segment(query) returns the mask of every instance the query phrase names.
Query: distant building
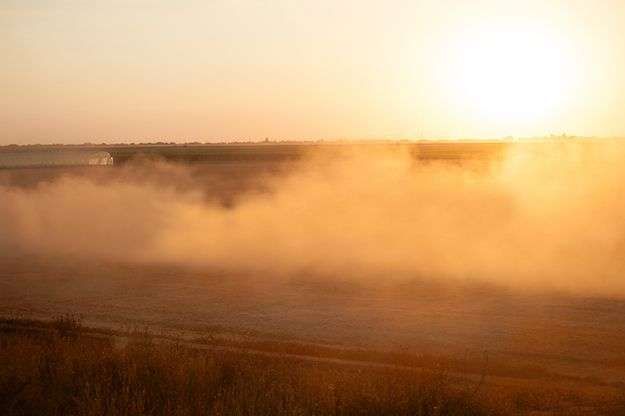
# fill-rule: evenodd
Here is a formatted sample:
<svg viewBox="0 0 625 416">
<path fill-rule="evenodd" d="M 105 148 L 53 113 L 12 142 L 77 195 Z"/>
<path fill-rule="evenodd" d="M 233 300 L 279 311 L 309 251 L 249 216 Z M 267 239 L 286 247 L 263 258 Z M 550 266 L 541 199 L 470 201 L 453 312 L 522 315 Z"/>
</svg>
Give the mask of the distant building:
<svg viewBox="0 0 625 416">
<path fill-rule="evenodd" d="M 39 167 L 68 166 L 100 166 L 113 165 L 113 158 L 108 152 L 100 151 L 58 150 L 51 150 L 49 151 L 30 151 L 8 152 L 0 152 L 0 168 Z"/>
</svg>

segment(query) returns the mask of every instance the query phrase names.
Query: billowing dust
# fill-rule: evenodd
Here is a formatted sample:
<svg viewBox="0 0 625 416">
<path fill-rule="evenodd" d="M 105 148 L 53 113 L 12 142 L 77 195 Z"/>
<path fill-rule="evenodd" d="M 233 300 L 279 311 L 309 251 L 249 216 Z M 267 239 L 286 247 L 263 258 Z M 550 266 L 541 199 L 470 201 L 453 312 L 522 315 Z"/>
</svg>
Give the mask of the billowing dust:
<svg viewBox="0 0 625 416">
<path fill-rule="evenodd" d="M 0 185 L 0 251 L 139 262 L 163 262 L 215 267 L 226 270 L 251 272 L 277 279 L 305 272 L 359 279 L 454 279 L 482 281 L 514 288 L 567 290 L 625 296 L 625 147 L 611 144 L 542 144 L 538 146 L 512 146 L 501 160 L 488 162 L 487 167 L 420 161 L 398 148 L 359 149 L 331 154 L 313 153 L 281 174 L 260 176 L 257 191 L 243 193 L 230 205 L 211 197 L 211 183 L 192 183 L 186 166 L 144 161 L 118 169 L 113 178 L 69 174 L 30 188 Z"/>
</svg>

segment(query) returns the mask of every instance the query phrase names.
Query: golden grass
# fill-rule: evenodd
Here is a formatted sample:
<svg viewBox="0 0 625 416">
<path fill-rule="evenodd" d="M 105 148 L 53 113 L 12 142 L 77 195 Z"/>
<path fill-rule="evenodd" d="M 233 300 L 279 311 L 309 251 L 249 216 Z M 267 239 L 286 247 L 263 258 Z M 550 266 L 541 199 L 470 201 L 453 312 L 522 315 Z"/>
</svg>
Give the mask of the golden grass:
<svg viewBox="0 0 625 416">
<path fill-rule="evenodd" d="M 5 321 L 0 334 L 0 415 L 11 415 L 309 415 L 489 415 L 530 414 L 535 411 L 548 412 L 543 414 L 586 414 L 623 415 L 625 407 L 613 396 L 583 395 L 573 390 L 553 388 L 537 382 L 535 386 L 499 387 L 460 378 L 443 369 L 420 371 L 393 368 L 353 367 L 327 362 L 301 361 L 291 358 L 280 358 L 237 352 L 200 350 L 177 343 L 160 343 L 145 333 L 133 335 L 121 347 L 112 336 L 101 334 L 97 337 L 87 335 L 76 318 L 64 315 L 50 324 L 30 321 Z"/>
</svg>

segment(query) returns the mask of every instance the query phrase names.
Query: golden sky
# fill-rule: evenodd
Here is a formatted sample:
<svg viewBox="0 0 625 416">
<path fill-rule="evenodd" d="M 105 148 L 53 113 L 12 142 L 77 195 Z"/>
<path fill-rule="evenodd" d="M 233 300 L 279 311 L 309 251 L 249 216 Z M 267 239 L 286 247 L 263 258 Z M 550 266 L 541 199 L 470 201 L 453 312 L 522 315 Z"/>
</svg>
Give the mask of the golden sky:
<svg viewBox="0 0 625 416">
<path fill-rule="evenodd" d="M 491 138 L 569 133 L 588 136 L 625 136 L 625 0 L 462 1 L 458 0 L 316 1 L 274 0 L 270 1 L 62 0 L 1 0 L 0 5 L 0 127 L 0 144 L 101 141 L 178 140 L 294 139 L 441 138 Z"/>
</svg>

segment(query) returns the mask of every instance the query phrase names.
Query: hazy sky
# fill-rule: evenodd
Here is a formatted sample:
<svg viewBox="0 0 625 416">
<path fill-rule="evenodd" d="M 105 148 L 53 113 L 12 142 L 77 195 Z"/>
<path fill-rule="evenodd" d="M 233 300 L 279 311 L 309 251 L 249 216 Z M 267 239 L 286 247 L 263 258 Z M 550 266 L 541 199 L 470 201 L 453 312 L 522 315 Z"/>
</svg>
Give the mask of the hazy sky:
<svg viewBox="0 0 625 416">
<path fill-rule="evenodd" d="M 625 0 L 460 1 L 428 0 L 400 1 L 222 1 L 110 0 L 104 1 L 0 0 L 0 127 L 0 144 L 12 143 L 157 140 L 183 140 L 337 138 L 503 137 L 563 133 L 600 136 L 625 135 Z"/>
</svg>

